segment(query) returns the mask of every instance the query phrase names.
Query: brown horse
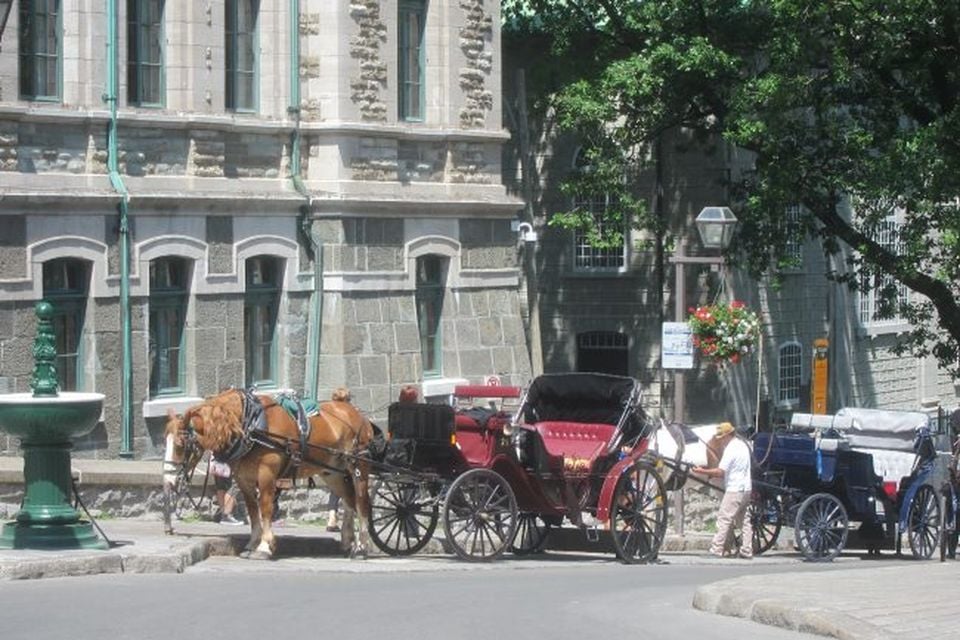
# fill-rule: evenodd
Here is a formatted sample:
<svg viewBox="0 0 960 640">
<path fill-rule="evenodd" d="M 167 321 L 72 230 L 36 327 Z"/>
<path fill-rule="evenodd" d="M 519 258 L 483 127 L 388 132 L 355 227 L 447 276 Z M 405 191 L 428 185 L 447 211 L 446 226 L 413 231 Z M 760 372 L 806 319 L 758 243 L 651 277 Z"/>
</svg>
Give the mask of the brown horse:
<svg viewBox="0 0 960 640">
<path fill-rule="evenodd" d="M 317 414 L 309 418 L 310 429 L 303 447 L 297 421 L 270 396 L 252 396 L 234 388 L 207 398 L 204 402 L 187 410 L 181 418 L 170 411 L 166 427 L 167 445 L 166 462 L 191 468 L 201 459 L 204 450 L 223 457 L 246 438 L 251 442 L 249 449 L 229 461 L 232 476 L 243 496 L 251 524 L 251 536 L 244 556 L 259 559 L 272 558 L 276 544 L 271 525 L 277 481 L 281 477 L 304 477 L 319 475 L 333 492 L 341 497 L 345 506 L 344 526 L 341 535 L 341 546 L 354 557 L 366 555 L 368 544 L 367 523 L 370 511 L 368 491 L 369 464 L 364 457 L 354 455 L 365 448 L 375 435 L 370 422 L 348 401 L 332 401 L 321 403 Z M 245 436 L 244 411 L 248 398 L 255 398 L 262 405 L 265 429 Z M 359 541 L 354 541 L 353 512 L 359 515 L 360 523 Z"/>
</svg>

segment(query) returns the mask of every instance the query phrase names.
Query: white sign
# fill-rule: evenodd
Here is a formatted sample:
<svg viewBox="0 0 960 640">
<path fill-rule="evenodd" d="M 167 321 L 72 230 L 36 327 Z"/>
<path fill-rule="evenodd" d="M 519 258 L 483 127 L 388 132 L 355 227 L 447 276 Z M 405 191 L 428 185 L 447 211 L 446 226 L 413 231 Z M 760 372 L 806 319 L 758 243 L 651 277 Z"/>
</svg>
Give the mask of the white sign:
<svg viewBox="0 0 960 640">
<path fill-rule="evenodd" d="M 666 369 L 692 369 L 694 365 L 694 351 L 692 330 L 689 324 L 684 322 L 665 322 L 662 326 L 662 367 Z"/>
<path fill-rule="evenodd" d="M 501 380 L 498 375 L 489 375 L 484 378 L 484 386 L 501 386 Z"/>
</svg>

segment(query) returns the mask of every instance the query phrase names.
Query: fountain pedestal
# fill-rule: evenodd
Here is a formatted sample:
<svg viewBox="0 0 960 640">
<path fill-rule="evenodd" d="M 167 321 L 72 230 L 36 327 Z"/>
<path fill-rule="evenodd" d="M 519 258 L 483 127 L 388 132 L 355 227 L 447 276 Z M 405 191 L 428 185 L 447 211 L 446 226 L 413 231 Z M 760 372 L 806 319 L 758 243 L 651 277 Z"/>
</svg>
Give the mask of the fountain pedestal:
<svg viewBox="0 0 960 640">
<path fill-rule="evenodd" d="M 35 393 L 0 394 L 0 430 L 20 438 L 24 461 L 25 492 L 22 507 L 13 520 L 4 524 L 0 533 L 0 549 L 106 549 L 107 545 L 95 532 L 91 522 L 82 520 L 70 500 L 72 493 L 71 460 L 72 438 L 89 433 L 99 421 L 104 398 L 102 394 L 69 392 L 57 393 L 57 385 L 52 363 L 55 355 L 52 344 L 53 333 L 49 320 L 53 310 L 48 303 L 40 302 L 36 307 L 39 320 L 38 334 L 34 347 L 36 363 L 32 385 Z"/>
</svg>

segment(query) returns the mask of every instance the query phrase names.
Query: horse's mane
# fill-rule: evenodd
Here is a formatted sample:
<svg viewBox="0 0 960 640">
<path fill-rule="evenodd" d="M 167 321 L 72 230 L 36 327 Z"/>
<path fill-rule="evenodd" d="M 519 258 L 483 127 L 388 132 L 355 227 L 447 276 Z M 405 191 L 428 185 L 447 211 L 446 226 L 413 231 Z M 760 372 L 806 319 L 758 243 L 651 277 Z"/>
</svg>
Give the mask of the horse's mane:
<svg viewBox="0 0 960 640">
<path fill-rule="evenodd" d="M 216 452 L 223 450 L 243 432 L 242 418 L 243 414 L 243 400 L 241 394 L 233 390 L 226 390 L 216 395 L 207 397 L 203 402 L 188 409 L 179 421 L 169 421 L 166 429 L 167 433 L 176 432 L 182 425 L 193 424 L 200 445 L 204 449 Z"/>
</svg>

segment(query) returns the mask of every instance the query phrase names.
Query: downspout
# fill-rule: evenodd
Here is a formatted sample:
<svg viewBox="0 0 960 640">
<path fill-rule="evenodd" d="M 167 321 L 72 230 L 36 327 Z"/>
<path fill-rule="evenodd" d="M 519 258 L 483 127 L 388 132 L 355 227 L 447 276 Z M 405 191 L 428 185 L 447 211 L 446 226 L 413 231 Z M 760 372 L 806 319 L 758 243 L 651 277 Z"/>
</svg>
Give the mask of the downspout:
<svg viewBox="0 0 960 640">
<path fill-rule="evenodd" d="M 133 416 L 132 405 L 132 341 L 129 282 L 130 235 L 129 228 L 129 194 L 119 170 L 118 155 L 118 99 L 117 46 L 118 42 L 117 23 L 117 10 L 118 0 L 107 0 L 107 90 L 102 99 L 110 104 L 110 117 L 107 135 L 107 164 L 109 179 L 112 187 L 120 197 L 119 206 L 120 294 L 122 374 L 121 399 L 121 439 L 119 457 L 133 458 L 132 437 Z"/>
<path fill-rule="evenodd" d="M 301 122 L 299 69 L 300 65 L 299 26 L 300 0 L 290 0 L 289 20 L 290 38 L 290 85 L 288 113 L 292 116 L 294 123 L 291 135 L 291 179 L 294 188 L 306 201 L 300 208 L 298 219 L 300 230 L 310 243 L 313 263 L 314 287 L 312 297 L 311 313 L 312 321 L 309 325 L 307 352 L 307 362 L 304 397 L 316 398 L 318 389 L 323 306 L 323 245 L 319 236 L 314 230 L 310 220 L 312 198 L 302 179 L 301 154 L 302 137 L 300 127 Z"/>
</svg>

